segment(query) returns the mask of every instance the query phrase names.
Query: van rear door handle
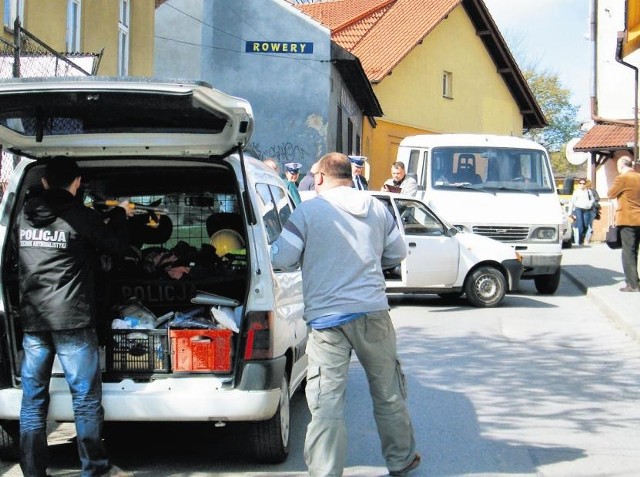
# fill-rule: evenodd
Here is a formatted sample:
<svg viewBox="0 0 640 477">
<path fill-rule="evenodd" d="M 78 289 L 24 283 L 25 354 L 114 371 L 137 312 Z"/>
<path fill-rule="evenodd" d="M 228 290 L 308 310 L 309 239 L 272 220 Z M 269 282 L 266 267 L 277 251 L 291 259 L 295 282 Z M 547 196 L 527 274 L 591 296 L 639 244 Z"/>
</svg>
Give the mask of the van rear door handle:
<svg viewBox="0 0 640 477">
<path fill-rule="evenodd" d="M 414 242 L 409 242 L 408 245 L 410 247 L 415 247 L 418 245 Z"/>
</svg>

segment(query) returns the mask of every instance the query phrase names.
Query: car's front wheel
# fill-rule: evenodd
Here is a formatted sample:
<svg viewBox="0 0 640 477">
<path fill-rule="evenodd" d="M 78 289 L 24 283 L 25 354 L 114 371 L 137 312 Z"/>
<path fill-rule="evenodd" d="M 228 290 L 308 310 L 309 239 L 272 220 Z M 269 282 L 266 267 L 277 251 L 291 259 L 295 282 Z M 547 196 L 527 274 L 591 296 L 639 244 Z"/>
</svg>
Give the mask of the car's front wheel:
<svg viewBox="0 0 640 477">
<path fill-rule="evenodd" d="M 290 401 L 288 380 L 286 374 L 283 377 L 280 389 L 280 400 L 278 408 L 274 416 L 270 419 L 266 421 L 256 423 L 252 425 L 252 440 L 254 448 L 254 456 L 257 461 L 265 463 L 280 463 L 286 460 L 289 452 L 290 420 Z"/>
<path fill-rule="evenodd" d="M 465 293 L 469 301 L 476 307 L 494 307 L 499 305 L 503 300 L 506 294 L 507 288 L 505 277 L 499 269 L 489 266 L 483 266 L 473 271 L 466 281 L 465 288 Z"/>
</svg>

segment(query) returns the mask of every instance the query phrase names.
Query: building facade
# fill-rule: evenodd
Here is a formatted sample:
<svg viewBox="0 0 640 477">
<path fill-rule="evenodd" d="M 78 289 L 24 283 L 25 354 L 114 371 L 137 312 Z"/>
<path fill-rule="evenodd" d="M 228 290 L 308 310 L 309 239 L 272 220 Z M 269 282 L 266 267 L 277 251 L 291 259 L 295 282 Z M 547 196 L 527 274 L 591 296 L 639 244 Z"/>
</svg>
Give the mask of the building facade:
<svg viewBox="0 0 640 477">
<path fill-rule="evenodd" d="M 17 16 L 22 27 L 42 42 L 57 52 L 71 55 L 83 54 L 101 55 L 99 63 L 93 73 L 105 76 L 150 76 L 153 72 L 154 14 L 155 9 L 154 0 L 3 0 L 0 5 L 4 26 L 0 36 L 6 42 L 14 42 L 14 23 Z"/>
<path fill-rule="evenodd" d="M 155 74 L 164 77 L 188 77 L 202 80 L 227 93 L 249 99 L 254 111 L 255 129 L 248 151 L 261 159 L 272 157 L 281 165 L 291 161 L 303 164 L 302 176 L 318 158 L 342 144 L 343 152 L 359 153 L 363 128 L 368 119 L 382 114 L 371 87 L 357 58 L 333 42 L 328 29 L 302 13 L 285 0 L 212 0 L 174 0 L 157 6 L 156 15 Z"/>
<path fill-rule="evenodd" d="M 363 0 L 358 2 L 338 0 L 334 1 L 297 4 L 298 8 L 329 28 L 334 40 L 360 58 L 384 113 L 373 128 L 371 124 L 365 124 L 362 149 L 371 164 L 370 182 L 377 189 L 389 175 L 390 166 L 395 160 L 399 142 L 408 135 L 447 133 L 486 133 L 521 136 L 523 129 L 546 126 L 544 116 L 482 0 Z"/>
</svg>

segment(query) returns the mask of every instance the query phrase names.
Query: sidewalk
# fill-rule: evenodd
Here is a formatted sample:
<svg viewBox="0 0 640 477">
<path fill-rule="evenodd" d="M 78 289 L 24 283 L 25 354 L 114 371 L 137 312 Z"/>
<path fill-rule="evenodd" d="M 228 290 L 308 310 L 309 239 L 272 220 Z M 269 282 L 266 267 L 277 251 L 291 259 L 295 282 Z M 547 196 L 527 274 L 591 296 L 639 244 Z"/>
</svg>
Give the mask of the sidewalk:
<svg viewBox="0 0 640 477">
<path fill-rule="evenodd" d="M 568 279 L 577 285 L 593 302 L 597 306 L 622 329 L 636 340 L 640 341 L 640 293 L 623 293 L 618 290 L 625 285 L 624 276 L 622 271 L 621 250 L 611 250 L 603 243 L 593 243 L 587 246 L 563 249 L 562 269 L 563 273 L 562 280 Z"/>
</svg>

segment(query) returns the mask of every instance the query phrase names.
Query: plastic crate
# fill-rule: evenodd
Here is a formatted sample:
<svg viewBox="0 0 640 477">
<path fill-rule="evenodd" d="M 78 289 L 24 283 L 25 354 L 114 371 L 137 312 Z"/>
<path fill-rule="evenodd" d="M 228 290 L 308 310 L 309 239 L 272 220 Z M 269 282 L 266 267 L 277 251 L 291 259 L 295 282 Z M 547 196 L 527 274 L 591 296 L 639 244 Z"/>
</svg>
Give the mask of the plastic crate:
<svg viewBox="0 0 640 477">
<path fill-rule="evenodd" d="M 159 373 L 168 373 L 170 369 L 170 352 L 168 344 L 168 335 L 167 330 L 145 330 L 132 329 L 128 330 L 110 330 L 110 336 L 106 345 L 106 371 L 128 374 Z"/>
<path fill-rule="evenodd" d="M 231 343 L 232 331 L 227 329 L 200 330 L 172 329 L 169 332 L 171 343 L 171 369 L 175 372 L 231 372 Z"/>
</svg>

